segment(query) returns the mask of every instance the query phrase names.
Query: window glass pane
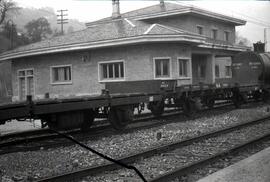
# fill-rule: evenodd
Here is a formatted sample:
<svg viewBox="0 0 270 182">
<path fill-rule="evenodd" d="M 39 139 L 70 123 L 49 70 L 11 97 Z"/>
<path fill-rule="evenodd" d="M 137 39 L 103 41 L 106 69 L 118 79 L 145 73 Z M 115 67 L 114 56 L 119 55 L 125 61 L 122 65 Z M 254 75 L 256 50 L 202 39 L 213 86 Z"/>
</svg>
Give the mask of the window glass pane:
<svg viewBox="0 0 270 182">
<path fill-rule="evenodd" d="M 58 70 L 55 68 L 53 68 L 53 80 L 55 81 L 59 81 Z"/>
<path fill-rule="evenodd" d="M 189 60 L 179 60 L 179 76 L 183 77 L 187 77 L 187 61 Z"/>
<path fill-rule="evenodd" d="M 109 78 L 113 78 L 113 64 L 109 64 L 108 67 L 109 65 Z"/>
<path fill-rule="evenodd" d="M 156 72 L 156 76 L 161 76 L 161 60 L 155 60 L 156 66 L 155 64 Z"/>
<path fill-rule="evenodd" d="M 27 75 L 29 76 L 33 75 L 33 70 L 27 70 Z"/>
<path fill-rule="evenodd" d="M 103 73 L 103 78 L 108 78 L 107 67 L 107 65 L 105 64 L 102 65 Z"/>
<path fill-rule="evenodd" d="M 124 78 L 124 65 L 122 61 L 120 64 L 121 78 Z"/>
<path fill-rule="evenodd" d="M 123 62 L 118 62 L 114 63 L 106 63 L 108 64 L 104 63 L 102 65 L 102 76 L 104 76 L 100 79 L 115 79 L 124 78 L 124 67 Z"/>
<path fill-rule="evenodd" d="M 217 39 L 217 30 L 216 29 L 212 29 L 212 37 L 213 39 Z"/>
<path fill-rule="evenodd" d="M 25 76 L 25 71 L 19 71 L 19 76 Z"/>
<path fill-rule="evenodd" d="M 65 67 L 57 67 L 52 69 L 52 72 L 53 82 L 62 82 L 71 81 L 71 67 L 67 66 Z"/>
<path fill-rule="evenodd" d="M 203 28 L 199 26 L 197 26 L 197 33 L 201 35 L 203 34 Z"/>
<path fill-rule="evenodd" d="M 216 78 L 220 77 L 219 72 L 219 66 L 217 65 L 215 65 L 215 77 L 218 77 Z"/>
<path fill-rule="evenodd" d="M 167 60 L 163 60 L 163 76 L 169 76 L 169 61 Z"/>
<path fill-rule="evenodd" d="M 224 40 L 227 41 L 229 40 L 229 32 L 224 32 Z"/>
<path fill-rule="evenodd" d="M 115 71 L 115 78 L 119 78 L 120 64 L 116 63 L 115 65 L 114 63 Z"/>
<path fill-rule="evenodd" d="M 231 66 L 226 66 L 225 69 L 226 69 L 225 72 L 226 76 L 231 76 Z"/>
</svg>

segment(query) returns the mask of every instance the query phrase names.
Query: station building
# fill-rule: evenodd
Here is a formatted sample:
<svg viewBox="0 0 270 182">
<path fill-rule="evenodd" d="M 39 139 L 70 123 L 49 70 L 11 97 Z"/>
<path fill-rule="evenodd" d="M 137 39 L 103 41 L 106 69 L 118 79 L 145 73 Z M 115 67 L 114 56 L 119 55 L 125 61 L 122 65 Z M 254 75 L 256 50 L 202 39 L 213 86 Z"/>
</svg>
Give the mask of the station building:
<svg viewBox="0 0 270 182">
<path fill-rule="evenodd" d="M 100 94 L 106 82 L 117 82 L 145 80 L 177 80 L 177 85 L 202 83 L 209 84 L 214 83 L 216 79 L 226 79 L 231 77 L 231 57 L 240 51 L 244 51 L 249 48 L 235 44 L 235 26 L 245 25 L 246 21 L 194 7 L 183 6 L 178 4 L 161 2 L 156 5 L 121 14 L 118 0 L 112 0 L 113 9 L 112 16 L 93 22 L 86 23 L 87 28 L 83 30 L 45 40 L 18 48 L 0 55 L 0 61 L 11 60 L 12 64 L 13 101 L 24 100 L 27 95 L 33 95 L 34 100 L 44 98 L 46 94 L 53 98 L 62 97 Z"/>
</svg>

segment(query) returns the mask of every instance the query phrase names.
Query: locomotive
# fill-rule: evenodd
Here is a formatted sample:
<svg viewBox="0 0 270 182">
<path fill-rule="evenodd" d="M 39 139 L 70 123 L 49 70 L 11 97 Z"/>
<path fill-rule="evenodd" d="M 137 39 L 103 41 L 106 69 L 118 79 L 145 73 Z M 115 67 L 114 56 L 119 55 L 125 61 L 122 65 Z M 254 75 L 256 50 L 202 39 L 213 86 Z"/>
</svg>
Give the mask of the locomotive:
<svg viewBox="0 0 270 182">
<path fill-rule="evenodd" d="M 212 108 L 217 100 L 231 100 L 237 108 L 249 98 L 266 101 L 270 98 L 270 53 L 265 53 L 260 44 L 255 44 L 255 51 L 242 52 L 234 56 L 232 60 L 232 77 L 229 79 L 217 81 L 213 84 L 207 84 L 201 83 L 194 85 L 177 85 L 177 80 L 156 80 L 138 81 L 112 82 L 106 83 L 105 88 L 100 96 L 87 96 L 59 99 L 48 99 L 32 100 L 32 96 L 27 96 L 27 100 L 23 102 L 9 103 L 0 105 L 0 124 L 5 124 L 5 122 L 11 119 L 20 119 L 27 118 L 40 119 L 43 126 L 60 130 L 79 128 L 86 130 L 90 127 L 95 118 L 108 118 L 114 129 L 123 130 L 132 121 L 134 113 L 134 108 L 138 109 L 139 113 L 143 110 L 145 105 L 156 116 L 161 116 L 166 108 L 175 107 L 182 108 L 186 115 L 191 115 L 199 109 L 203 107 Z"/>
</svg>

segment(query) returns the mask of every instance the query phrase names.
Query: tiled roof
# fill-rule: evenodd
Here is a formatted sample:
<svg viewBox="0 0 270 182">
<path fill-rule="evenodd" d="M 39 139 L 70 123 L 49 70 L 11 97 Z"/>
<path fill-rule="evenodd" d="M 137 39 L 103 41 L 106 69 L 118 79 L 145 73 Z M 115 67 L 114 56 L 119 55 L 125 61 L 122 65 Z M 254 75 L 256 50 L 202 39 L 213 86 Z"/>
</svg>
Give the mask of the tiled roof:
<svg viewBox="0 0 270 182">
<path fill-rule="evenodd" d="M 110 18 L 104 19 L 98 23 L 86 29 L 61 36 L 55 37 L 35 43 L 17 48 L 13 50 L 4 53 L 0 55 L 0 61 L 2 60 L 18 58 L 26 56 L 30 56 L 44 54 L 68 51 L 103 47 L 110 46 L 129 44 L 142 43 L 158 41 L 181 41 L 197 43 L 201 43 L 205 41 L 205 37 L 178 29 L 163 25 L 157 24 L 153 24 L 126 17 L 141 16 L 163 12 L 164 13 L 187 8 L 178 4 L 166 3 L 164 6 L 156 5 L 148 7 L 122 14 L 121 18 L 115 19 Z"/>
<path fill-rule="evenodd" d="M 159 16 L 169 15 L 171 13 L 177 14 L 177 13 L 181 14 L 182 13 L 190 13 L 199 14 L 204 16 L 208 16 L 213 18 L 235 23 L 236 25 L 240 25 L 245 24 L 245 21 L 240 19 L 234 18 L 224 15 L 217 13 L 215 13 L 195 7 L 185 6 L 179 4 L 173 3 L 166 3 L 168 2 L 164 3 L 164 7 L 159 4 L 147 7 L 132 11 L 121 14 L 121 18 L 130 18 L 128 19 L 144 18 L 146 19 L 156 15 Z M 86 22 L 86 26 L 90 26 L 110 21 L 112 21 L 116 18 L 108 17 L 99 20 L 87 23 Z"/>
<path fill-rule="evenodd" d="M 183 37 L 184 36 L 192 36 L 193 40 L 203 40 L 204 38 L 196 34 L 189 33 L 185 31 L 167 26 L 156 24 L 152 24 L 141 21 L 133 21 L 123 18 L 116 21 L 112 21 L 101 25 L 91 27 L 84 30 L 79 31 L 64 35 L 44 40 L 39 42 L 16 48 L 16 49 L 6 52 L 0 55 L 0 60 L 22 57 L 30 52 L 35 51 L 35 55 L 41 54 L 45 54 L 45 50 L 50 49 L 50 52 L 60 52 L 63 47 L 67 48 L 72 49 L 72 47 L 77 47 L 81 45 L 94 43 L 95 44 L 101 42 L 112 42 L 116 40 L 130 39 L 134 39 L 142 37 L 147 35 L 148 37 L 151 36 L 157 38 L 162 37 L 162 38 L 170 36 L 170 35 L 175 36 Z M 80 48 L 76 48 L 77 51 Z M 56 51 L 51 51 L 54 49 Z"/>
<path fill-rule="evenodd" d="M 121 15 L 122 18 L 129 18 L 143 15 L 147 15 L 155 13 L 166 12 L 168 11 L 179 10 L 187 7 L 178 4 L 172 3 L 164 3 L 164 6 L 160 6 L 160 4 L 154 5 L 147 7 L 132 11 L 127 12 L 122 14 Z M 89 24 L 93 24 L 100 23 L 106 21 L 110 21 L 114 19 L 111 17 L 106 17 L 108 18 L 104 18 L 97 21 L 89 22 Z M 88 24 L 87 22 L 86 25 Z"/>
</svg>

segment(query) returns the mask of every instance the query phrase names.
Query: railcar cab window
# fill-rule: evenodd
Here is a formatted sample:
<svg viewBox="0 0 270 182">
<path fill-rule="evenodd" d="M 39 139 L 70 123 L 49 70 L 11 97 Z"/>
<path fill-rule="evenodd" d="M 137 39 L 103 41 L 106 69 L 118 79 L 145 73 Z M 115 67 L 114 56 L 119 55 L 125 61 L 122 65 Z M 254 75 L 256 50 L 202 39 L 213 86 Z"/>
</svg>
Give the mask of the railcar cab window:
<svg viewBox="0 0 270 182">
<path fill-rule="evenodd" d="M 51 69 L 51 80 L 52 84 L 68 84 L 72 83 L 72 69 L 71 65 L 64 65 L 62 66 L 52 66 Z"/>
<path fill-rule="evenodd" d="M 101 62 L 99 63 L 100 77 L 100 81 L 120 80 L 124 80 L 125 75 L 124 74 L 124 62 L 122 61 L 113 61 L 111 62 Z"/>
<path fill-rule="evenodd" d="M 170 58 L 154 58 L 154 66 L 155 74 L 155 78 L 169 78 L 170 76 Z"/>
<path fill-rule="evenodd" d="M 218 31 L 217 29 L 212 29 L 211 34 L 211 38 L 216 40 L 217 39 L 217 35 Z"/>
</svg>

